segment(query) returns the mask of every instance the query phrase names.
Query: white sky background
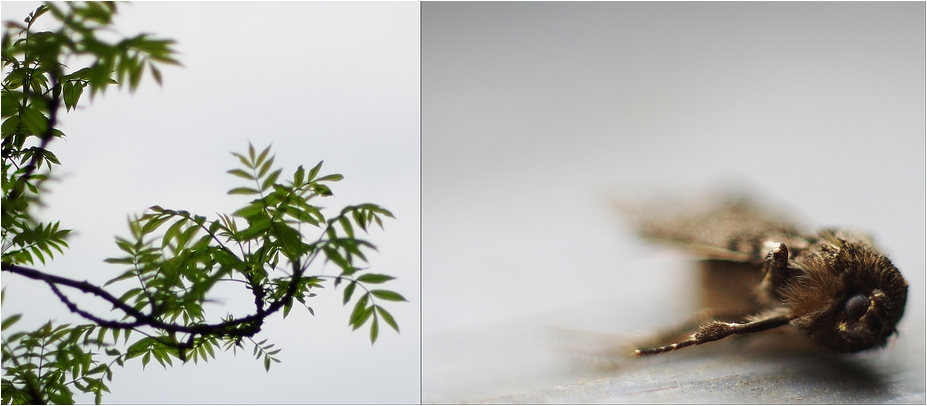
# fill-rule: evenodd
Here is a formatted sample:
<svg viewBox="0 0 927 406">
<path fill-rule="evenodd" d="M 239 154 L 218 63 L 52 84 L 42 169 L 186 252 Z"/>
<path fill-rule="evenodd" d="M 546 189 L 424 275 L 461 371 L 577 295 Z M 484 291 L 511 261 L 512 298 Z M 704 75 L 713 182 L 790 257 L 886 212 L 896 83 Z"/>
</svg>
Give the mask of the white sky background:
<svg viewBox="0 0 927 406">
<path fill-rule="evenodd" d="M 869 230 L 910 282 L 909 303 L 895 350 L 882 353 L 895 359 L 923 396 L 925 244 L 925 14 L 924 3 L 738 3 L 734 2 L 448 3 L 423 4 L 423 123 L 423 389 L 425 401 L 466 401 L 579 382 L 584 376 L 562 377 L 571 368 L 546 335 L 553 326 L 618 334 L 649 330 L 675 323 L 690 314 L 694 279 L 691 264 L 676 257 L 653 256 L 624 229 L 608 198 L 642 192 L 685 196 L 685 191 L 701 192 L 734 179 L 797 211 L 810 227 L 838 226 Z"/>
<path fill-rule="evenodd" d="M 222 353 L 213 361 L 164 369 L 153 360 L 143 373 L 139 358 L 116 370 L 106 403 L 197 403 L 418 402 L 420 398 L 419 155 L 419 3 L 234 3 L 142 2 L 122 5 L 114 27 L 125 36 L 145 32 L 176 40 L 183 67 L 163 67 L 163 88 L 148 77 L 133 96 L 114 88 L 92 101 L 86 95 L 77 111 L 62 116 L 60 127 L 69 137 L 50 145 L 61 161 L 62 182 L 53 184 L 42 219 L 61 219 L 62 226 L 77 230 L 64 256 L 43 268 L 72 278 L 103 282 L 124 271 L 121 266 L 104 264 L 102 259 L 120 255 L 112 236 L 127 235 L 126 216 L 155 204 L 214 217 L 217 212 L 232 213 L 249 199 L 225 194 L 240 183 L 226 172 L 239 164 L 230 151 L 245 153 L 249 139 L 259 150 L 272 142 L 277 165 L 285 168 L 281 177 L 290 176 L 299 164 L 309 168 L 324 159 L 323 173 L 342 173 L 346 179 L 332 185 L 336 196 L 319 203 L 334 210 L 348 204 L 374 202 L 390 209 L 397 219 L 385 221 L 385 233 L 377 229 L 368 237 L 380 250 L 370 256 L 372 271 L 400 277 L 383 286 L 402 293 L 409 303 L 384 303 L 400 324 L 401 335 L 382 324 L 377 344 L 370 346 L 367 327 L 352 333 L 346 324 L 351 308 L 341 306 L 341 291 L 323 290 L 312 302 L 316 318 L 296 306 L 286 320 L 274 316 L 259 336 L 283 349 L 269 373 L 246 351 L 237 355 Z M 49 318 L 79 323 L 42 283 L 4 275 L 3 284 L 8 289 L 3 315 L 25 312 L 22 327 L 38 326 Z M 21 19 L 39 3 L 2 3 L 2 20 Z M 93 402 L 89 395 L 77 401 Z"/>
</svg>

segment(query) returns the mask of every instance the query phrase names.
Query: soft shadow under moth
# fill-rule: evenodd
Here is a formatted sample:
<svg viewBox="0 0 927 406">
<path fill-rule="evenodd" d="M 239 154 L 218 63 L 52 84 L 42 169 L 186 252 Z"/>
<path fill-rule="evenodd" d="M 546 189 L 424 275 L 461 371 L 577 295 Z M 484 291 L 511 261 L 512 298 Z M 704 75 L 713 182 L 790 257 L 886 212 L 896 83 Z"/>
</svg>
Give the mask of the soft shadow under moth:
<svg viewBox="0 0 927 406">
<path fill-rule="evenodd" d="M 756 333 L 787 325 L 805 333 L 814 343 L 838 352 L 855 352 L 886 345 L 904 311 L 908 284 L 894 265 L 874 245 L 871 238 L 862 233 L 828 228 L 814 233 L 805 233 L 785 218 L 763 211 L 749 199 L 739 198 L 693 213 L 668 212 L 649 207 L 643 210 L 623 207 L 623 211 L 630 214 L 640 236 L 647 240 L 677 245 L 712 263 L 714 268 L 727 267 L 731 269 L 725 277 L 729 287 L 714 290 L 723 303 L 725 298 L 746 297 L 749 305 L 737 308 L 709 309 L 703 311 L 700 323 L 683 326 L 664 338 L 679 338 L 635 350 L 635 356 L 660 354 L 723 339 L 730 336 Z M 753 281 L 753 289 L 744 288 L 744 281 Z"/>
</svg>

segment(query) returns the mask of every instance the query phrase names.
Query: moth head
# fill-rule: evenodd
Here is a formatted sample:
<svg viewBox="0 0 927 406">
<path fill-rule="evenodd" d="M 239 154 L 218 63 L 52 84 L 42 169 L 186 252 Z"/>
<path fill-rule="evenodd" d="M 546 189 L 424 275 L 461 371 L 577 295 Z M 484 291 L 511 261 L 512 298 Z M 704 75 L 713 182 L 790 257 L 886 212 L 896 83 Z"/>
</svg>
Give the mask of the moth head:
<svg viewBox="0 0 927 406">
<path fill-rule="evenodd" d="M 895 266 L 883 255 L 873 249 L 867 242 L 846 240 L 831 236 L 822 243 L 820 255 L 817 259 L 823 264 L 817 283 L 808 284 L 807 289 L 826 285 L 826 289 L 820 289 L 819 306 L 814 310 L 798 317 L 793 323 L 809 333 L 813 340 L 836 351 L 845 352 L 854 352 L 885 345 L 889 336 L 896 332 L 896 325 L 903 314 L 907 295 L 907 283 Z"/>
</svg>

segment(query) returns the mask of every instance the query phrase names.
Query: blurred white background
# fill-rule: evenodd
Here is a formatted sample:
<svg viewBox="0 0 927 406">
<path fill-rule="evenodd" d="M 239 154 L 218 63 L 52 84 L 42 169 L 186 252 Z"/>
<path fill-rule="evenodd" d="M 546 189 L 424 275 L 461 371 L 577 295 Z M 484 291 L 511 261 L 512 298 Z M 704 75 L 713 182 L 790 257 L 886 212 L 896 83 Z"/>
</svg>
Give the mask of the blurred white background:
<svg viewBox="0 0 927 406">
<path fill-rule="evenodd" d="M 334 211 L 347 204 L 373 202 L 390 209 L 397 219 L 385 221 L 385 232 L 375 229 L 368 238 L 380 251 L 369 256 L 372 271 L 399 277 L 383 286 L 402 293 L 409 303 L 385 303 L 400 325 L 401 335 L 383 325 L 378 341 L 371 347 L 367 327 L 352 333 L 347 321 L 352 307 L 341 306 L 341 290 L 328 289 L 311 301 L 316 317 L 296 306 L 286 320 L 274 316 L 258 337 L 283 349 L 268 374 L 249 349 L 237 355 L 221 352 L 216 360 L 164 369 L 153 360 L 143 373 L 139 358 L 116 370 L 106 403 L 418 403 L 420 398 L 420 142 L 419 133 L 420 8 L 418 3 L 143 2 L 121 5 L 114 27 L 124 36 L 145 32 L 176 40 L 183 67 L 163 67 L 164 87 L 147 78 L 135 94 L 112 89 L 61 118 L 61 128 L 69 137 L 50 145 L 61 161 L 61 182 L 53 184 L 42 219 L 60 219 L 63 227 L 76 229 L 66 253 L 43 269 L 77 279 L 103 282 L 123 272 L 123 266 L 103 264 L 103 259 L 120 255 L 112 236 L 127 235 L 126 217 L 156 204 L 167 208 L 184 209 L 214 218 L 216 213 L 231 213 L 250 199 L 225 194 L 240 182 L 224 172 L 240 164 L 229 152 L 246 152 L 249 140 L 259 149 L 272 143 L 277 165 L 290 177 L 299 164 L 310 168 L 324 159 L 323 173 L 342 173 L 346 179 L 332 185 L 336 197 L 319 202 Z M 26 312 L 18 327 L 36 327 L 53 317 L 60 322 L 84 322 L 68 313 L 44 284 L 4 274 L 3 285 L 7 290 L 3 315 Z M 2 19 L 20 21 L 40 3 L 3 2 Z M 93 402 L 92 396 L 81 396 L 78 402 Z M 233 308 L 218 308 L 217 317 Z"/>
<path fill-rule="evenodd" d="M 649 330 L 679 321 L 692 312 L 694 270 L 681 256 L 656 255 L 635 241 L 611 206 L 610 197 L 642 192 L 686 194 L 738 182 L 796 211 L 813 228 L 824 226 L 854 227 L 870 231 L 910 282 L 908 308 L 896 346 L 885 354 L 912 378 L 916 398 L 924 393 L 925 171 L 925 7 L 923 3 L 674 3 L 424 3 L 422 11 L 423 285 L 423 394 L 425 401 L 466 401 L 581 381 L 570 373 L 551 333 L 557 328 L 616 333 Z"/>
</svg>

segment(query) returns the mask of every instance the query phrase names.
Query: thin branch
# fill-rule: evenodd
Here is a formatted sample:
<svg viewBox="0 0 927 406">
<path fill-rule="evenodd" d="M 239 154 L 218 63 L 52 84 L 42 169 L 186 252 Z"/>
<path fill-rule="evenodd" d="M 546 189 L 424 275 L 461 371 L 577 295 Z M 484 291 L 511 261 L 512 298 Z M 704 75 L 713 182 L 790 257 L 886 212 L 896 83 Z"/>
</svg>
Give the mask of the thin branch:
<svg viewBox="0 0 927 406">
<path fill-rule="evenodd" d="M 214 324 L 183 325 L 164 322 L 152 315 L 145 314 L 128 305 L 100 287 L 85 281 L 76 281 L 71 279 L 49 274 L 32 269 L 4 262 L 1 270 L 6 271 L 32 279 L 46 282 L 60 299 L 71 311 L 105 327 L 130 329 L 140 326 L 147 326 L 171 332 L 207 335 L 234 336 L 245 336 L 250 337 L 260 332 L 264 319 L 281 309 L 285 303 L 289 302 L 295 294 L 302 275 L 301 266 L 298 261 L 293 264 L 293 273 L 292 282 L 283 296 L 258 313 Z M 136 320 L 133 322 L 123 322 L 103 319 L 81 309 L 61 292 L 57 285 L 67 286 L 98 297 L 106 301 Z"/>
</svg>

